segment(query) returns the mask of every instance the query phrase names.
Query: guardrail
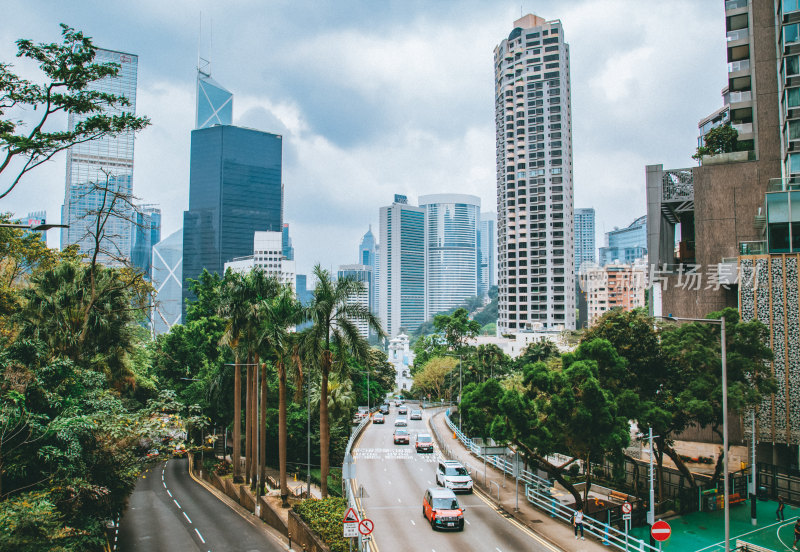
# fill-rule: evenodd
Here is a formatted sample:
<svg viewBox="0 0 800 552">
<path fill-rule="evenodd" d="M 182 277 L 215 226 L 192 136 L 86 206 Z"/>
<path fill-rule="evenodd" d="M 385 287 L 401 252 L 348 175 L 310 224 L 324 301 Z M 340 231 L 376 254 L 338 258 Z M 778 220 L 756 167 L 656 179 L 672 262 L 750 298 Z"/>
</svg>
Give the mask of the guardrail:
<svg viewBox="0 0 800 552">
<path fill-rule="evenodd" d="M 552 483 L 528 470 L 519 469 L 518 482 L 524 484 L 526 499 L 536 507 L 554 517 L 570 524 L 576 511 L 562 504 L 551 495 Z M 620 550 L 639 552 L 658 552 L 659 549 L 651 546 L 646 542 L 631 536 L 607 523 L 596 520 L 588 515 L 584 515 L 584 531 L 589 534 L 601 540 L 603 544 L 614 547 Z M 480 446 L 475 443 L 455 426 L 450 419 L 450 409 L 445 412 L 447 426 L 472 454 L 479 458 L 484 458 L 480 453 Z M 485 461 L 514 478 L 513 463 L 500 456 L 486 456 Z"/>
<path fill-rule="evenodd" d="M 346 446 L 345 453 L 345 459 L 351 454 L 351 450 L 353 445 L 363 430 L 371 422 L 371 415 L 361 420 L 351 433 Z M 345 492 L 348 508 L 352 508 L 358 512 L 360 520 L 364 518 L 365 514 L 363 509 L 359 507 L 355 500 L 355 497 L 352 491 L 352 480 L 346 480 L 345 488 Z M 358 545 L 357 550 L 367 552 L 372 551 L 371 540 L 366 539 L 359 532 L 358 539 Z M 370 410 L 370 415 L 379 409 L 378 405 Z"/>
</svg>

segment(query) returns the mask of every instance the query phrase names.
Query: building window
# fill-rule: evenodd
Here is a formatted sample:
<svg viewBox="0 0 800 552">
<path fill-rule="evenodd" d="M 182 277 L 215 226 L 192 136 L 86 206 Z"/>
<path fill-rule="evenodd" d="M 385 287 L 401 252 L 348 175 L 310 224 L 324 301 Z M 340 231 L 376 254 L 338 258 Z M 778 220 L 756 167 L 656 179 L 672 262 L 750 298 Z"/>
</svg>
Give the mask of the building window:
<svg viewBox="0 0 800 552">
<path fill-rule="evenodd" d="M 797 107 L 800 106 L 800 88 L 790 88 L 786 90 L 787 96 L 787 104 L 789 108 Z"/>
<path fill-rule="evenodd" d="M 800 56 L 795 55 L 793 56 L 789 56 L 785 58 L 785 67 L 786 75 L 789 76 L 800 74 Z"/>
<path fill-rule="evenodd" d="M 782 10 L 783 14 L 796 11 L 800 10 L 800 1 L 796 0 L 783 0 L 782 5 Z"/>
<path fill-rule="evenodd" d="M 800 42 L 800 24 L 796 24 L 786 25 L 783 30 L 784 32 L 784 45 Z"/>
</svg>

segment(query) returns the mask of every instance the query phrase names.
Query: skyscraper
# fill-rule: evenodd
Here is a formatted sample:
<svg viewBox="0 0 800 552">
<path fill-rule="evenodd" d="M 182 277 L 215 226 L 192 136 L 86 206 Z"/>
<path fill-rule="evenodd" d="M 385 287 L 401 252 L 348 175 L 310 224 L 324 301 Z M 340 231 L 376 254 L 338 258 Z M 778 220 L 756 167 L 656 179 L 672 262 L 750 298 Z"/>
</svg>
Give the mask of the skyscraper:
<svg viewBox="0 0 800 552">
<path fill-rule="evenodd" d="M 78 243 L 82 252 L 89 253 L 95 249 L 93 223 L 98 210 L 107 208 L 109 199 L 99 187 L 104 187 L 107 180 L 110 190 L 129 199 L 132 195 L 132 186 L 134 151 L 134 132 L 127 132 L 114 137 L 110 136 L 74 145 L 67 150 L 65 199 L 62 208 L 62 223 L 69 226 L 61 230 L 61 248 Z M 95 63 L 116 63 L 120 66 L 118 76 L 104 78 L 89 84 L 88 91 L 107 93 L 127 98 L 131 105 L 105 109 L 108 114 L 135 113 L 138 63 L 138 56 L 126 53 L 97 48 Z M 130 260 L 132 241 L 132 210 L 126 202 L 118 202 L 115 213 L 107 221 L 100 244 L 98 259 L 102 264 L 117 265 Z M 69 113 L 67 126 L 72 130 L 90 114 Z"/>
<path fill-rule="evenodd" d="M 153 332 L 157 335 L 168 332 L 173 325 L 182 323 L 182 268 L 183 236 L 182 231 L 179 230 L 152 246 L 152 284 L 156 291 L 156 295 L 152 315 Z"/>
<path fill-rule="evenodd" d="M 370 225 L 368 230 L 362 238 L 359 245 L 358 264 L 369 266 L 372 272 L 371 278 L 370 295 L 370 311 L 377 316 L 379 313 L 377 307 L 378 288 L 377 259 L 377 244 Z"/>
<path fill-rule="evenodd" d="M 146 279 L 150 280 L 152 269 L 153 246 L 161 241 L 161 209 L 154 205 L 142 205 L 137 208 L 135 215 L 135 224 L 132 224 L 132 239 L 131 264 L 142 271 Z"/>
<path fill-rule="evenodd" d="M 349 298 L 349 303 L 361 305 L 369 309 L 372 284 L 372 268 L 364 264 L 354 264 L 352 265 L 341 265 L 338 270 L 337 277 L 339 279 L 349 278 L 355 281 L 360 282 L 363 286 L 362 290 Z M 370 332 L 369 323 L 365 320 L 353 320 L 354 323 L 362 337 L 368 340 Z"/>
<path fill-rule="evenodd" d="M 419 206 L 425 210 L 425 252 L 426 304 L 425 319 L 463 304 L 464 300 L 477 294 L 478 284 L 478 227 L 480 216 L 480 197 L 463 194 L 432 194 L 419 197 Z"/>
<path fill-rule="evenodd" d="M 198 69 L 197 80 L 196 129 L 207 128 L 216 125 L 232 125 L 233 94 L 227 90 L 212 78 L 206 68 Z"/>
<path fill-rule="evenodd" d="M 572 153 L 570 98 L 569 47 L 564 40 L 562 24 L 559 20 L 549 21 L 530 14 L 514 22 L 513 31 L 494 49 L 497 177 L 498 199 L 498 332 L 513 333 L 541 325 L 548 328 L 575 328 Z"/>
<path fill-rule="evenodd" d="M 385 330 L 390 338 L 401 333 L 401 329 L 410 332 L 414 330 L 425 321 L 425 212 L 423 208 L 409 205 L 406 196 L 396 195 L 393 205 L 380 208 L 380 233 L 381 253 L 379 260 L 380 283 L 379 296 L 379 314 Z"/>
<path fill-rule="evenodd" d="M 614 263 L 630 264 L 637 260 L 645 258 L 647 254 L 647 215 L 638 218 L 625 228 L 618 228 L 606 233 L 606 246 L 599 248 L 599 260 L 601 267 Z"/>
<path fill-rule="evenodd" d="M 575 259 L 574 261 L 576 274 L 580 273 L 582 263 L 596 263 L 595 248 L 595 210 L 592 208 L 576 208 L 574 211 L 574 234 L 575 232 L 574 245 Z"/>
<path fill-rule="evenodd" d="M 497 265 L 497 217 L 495 212 L 482 212 L 480 216 L 478 239 L 479 248 L 478 249 L 479 258 L 478 267 L 478 295 L 482 297 L 487 297 L 490 288 L 497 285 L 496 275 Z"/>
<path fill-rule="evenodd" d="M 183 282 L 184 310 L 186 300 L 192 298 L 185 283 L 187 278 L 197 278 L 204 269 L 221 274 L 225 263 L 235 258 L 253 255 L 254 232 L 259 231 L 282 232 L 282 200 L 281 167 L 282 137 L 274 134 L 231 126 L 219 125 L 192 131 L 191 148 L 189 210 L 184 213 Z"/>
<path fill-rule="evenodd" d="M 284 222 L 282 229 L 282 254 L 287 260 L 294 261 L 294 249 L 292 245 L 292 241 L 289 232 L 289 224 Z"/>
</svg>

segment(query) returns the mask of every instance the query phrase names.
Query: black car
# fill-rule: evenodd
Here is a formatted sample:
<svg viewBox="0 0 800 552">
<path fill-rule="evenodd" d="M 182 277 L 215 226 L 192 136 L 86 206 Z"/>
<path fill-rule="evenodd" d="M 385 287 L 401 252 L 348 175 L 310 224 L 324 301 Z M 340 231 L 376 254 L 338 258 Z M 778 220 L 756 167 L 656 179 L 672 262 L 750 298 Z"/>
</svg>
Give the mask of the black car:
<svg viewBox="0 0 800 552">
<path fill-rule="evenodd" d="M 387 415 L 390 413 L 390 408 L 389 404 L 382 404 L 379 410 L 382 414 Z"/>
</svg>

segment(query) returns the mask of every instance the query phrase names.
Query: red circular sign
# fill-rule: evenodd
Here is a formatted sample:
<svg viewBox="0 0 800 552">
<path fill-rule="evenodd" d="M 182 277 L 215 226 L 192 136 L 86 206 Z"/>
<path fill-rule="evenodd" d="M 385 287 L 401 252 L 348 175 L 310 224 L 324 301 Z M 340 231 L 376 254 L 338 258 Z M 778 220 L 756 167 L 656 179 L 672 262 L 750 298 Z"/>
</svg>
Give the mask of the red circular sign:
<svg viewBox="0 0 800 552">
<path fill-rule="evenodd" d="M 657 521 L 652 525 L 651 530 L 651 534 L 653 538 L 657 541 L 666 541 L 671 535 L 671 527 L 667 522 L 663 521 Z"/>
<path fill-rule="evenodd" d="M 623 513 L 627 513 L 625 514 L 631 513 L 632 509 L 632 505 L 628 502 L 624 502 L 621 508 Z"/>
<path fill-rule="evenodd" d="M 365 518 L 359 524 L 358 528 L 359 532 L 363 535 L 369 535 L 373 531 L 374 527 L 374 523 L 371 519 Z"/>
</svg>

